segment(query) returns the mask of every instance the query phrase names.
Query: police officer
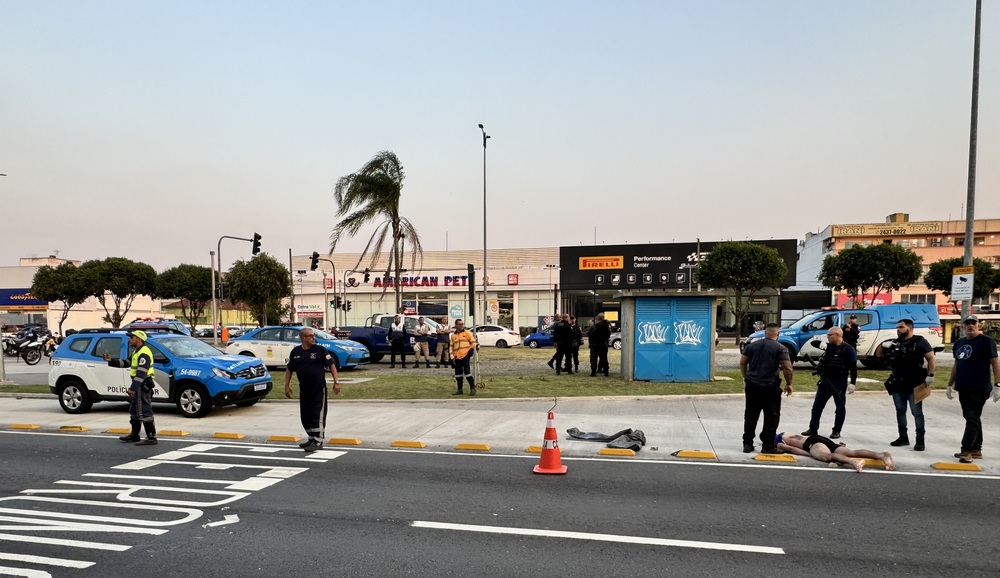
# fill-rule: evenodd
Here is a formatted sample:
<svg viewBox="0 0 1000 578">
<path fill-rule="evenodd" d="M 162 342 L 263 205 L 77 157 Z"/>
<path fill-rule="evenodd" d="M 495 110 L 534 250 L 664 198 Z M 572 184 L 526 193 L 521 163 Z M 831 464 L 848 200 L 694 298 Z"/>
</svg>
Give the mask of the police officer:
<svg viewBox="0 0 1000 578">
<path fill-rule="evenodd" d="M 136 445 L 157 445 L 157 441 L 152 406 L 152 392 L 155 387 L 154 378 L 153 355 L 146 343 L 147 334 L 142 330 L 128 331 L 129 345 L 133 352 L 128 360 L 112 358 L 106 353 L 101 357 L 110 367 L 123 368 L 130 367 L 131 383 L 127 392 L 130 399 L 129 411 L 131 432 L 118 438 L 124 442 L 136 442 Z M 140 441 L 140 423 L 145 429 L 147 438 Z"/>
<path fill-rule="evenodd" d="M 860 335 L 860 327 L 857 322 L 857 316 L 854 314 L 850 314 L 848 323 L 843 328 L 843 341 L 850 345 L 856 352 L 858 348 L 858 343 Z"/>
<path fill-rule="evenodd" d="M 572 363 L 572 351 L 574 339 L 574 334 L 570 319 L 570 315 L 564 313 L 560 322 L 554 326 L 552 336 L 556 346 L 555 367 L 558 376 L 563 371 L 568 374 L 573 374 Z"/>
<path fill-rule="evenodd" d="M 292 392 L 290 385 L 291 374 L 294 370 L 299 383 L 300 420 L 308 438 L 298 446 L 308 452 L 313 452 L 322 448 L 325 437 L 325 428 L 327 415 L 328 397 L 326 381 L 326 371 L 330 372 L 333 379 L 333 391 L 335 395 L 340 393 L 339 376 L 333 355 L 324 347 L 316 343 L 314 329 L 306 327 L 300 331 L 300 344 L 290 352 L 285 374 L 284 387 L 286 398 L 291 398 Z"/>
<path fill-rule="evenodd" d="M 914 402 L 914 388 L 923 384 L 932 385 L 934 380 L 935 359 L 932 347 L 924 337 L 914 334 L 913 321 L 909 319 L 901 319 L 896 325 L 897 339 L 879 345 L 876 349 L 876 357 L 884 358 L 892 371 L 886 387 L 894 402 L 899 437 L 889 444 L 896 447 L 909 446 L 906 412 L 908 404 L 914 419 L 916 435 L 915 451 L 925 451 L 925 432 L 922 402 Z M 926 370 L 923 366 L 925 359 L 927 363 Z"/>
<path fill-rule="evenodd" d="M 476 396 L 476 386 L 471 367 L 472 358 L 478 346 L 474 333 L 465 328 L 464 320 L 458 319 L 455 323 L 454 333 L 450 335 L 450 352 L 454 369 L 454 373 L 458 389 L 452 395 L 463 395 L 463 379 L 468 380 L 470 391 L 469 396 Z"/>
<path fill-rule="evenodd" d="M 802 433 L 803 436 L 817 436 L 822 413 L 829 399 L 833 398 L 836 410 L 834 424 L 830 439 L 841 438 L 841 432 L 846 416 L 846 394 L 855 392 L 857 376 L 857 357 L 854 348 L 845 342 L 844 331 L 837 326 L 827 330 L 828 342 L 824 354 L 819 360 L 815 374 L 820 376 L 812 409 L 809 429 Z"/>
<path fill-rule="evenodd" d="M 610 324 L 606 321 L 604 313 L 598 313 L 595 319 L 595 323 L 591 329 L 587 332 L 590 352 L 591 377 L 595 377 L 598 372 L 602 372 L 605 376 L 609 376 L 608 351 L 608 342 L 611 332 Z"/>
<path fill-rule="evenodd" d="M 408 345 L 408 332 L 400 314 L 395 315 L 393 323 L 389 327 L 389 332 L 387 337 L 391 347 L 391 363 L 390 368 L 394 368 L 397 353 L 401 356 L 402 368 L 406 369 L 406 345 Z M 418 367 L 415 362 L 414 367 Z"/>
<path fill-rule="evenodd" d="M 763 412 L 763 424 L 760 436 L 762 443 L 762 453 L 778 453 L 775 440 L 780 419 L 781 397 L 781 374 L 786 379 L 785 393 L 790 396 L 792 392 L 793 370 L 788 349 L 777 341 L 780 329 L 778 324 L 772 323 L 765 326 L 765 337 L 748 345 L 741 356 L 740 369 L 744 378 L 745 392 L 745 404 L 743 446 L 743 453 L 751 453 L 754 449 L 753 441 L 758 420 Z"/>
<path fill-rule="evenodd" d="M 981 459 L 983 440 L 982 413 L 987 400 L 992 396 L 994 402 L 1000 401 L 1000 364 L 996 343 L 989 337 L 980 332 L 978 316 L 970 315 L 962 322 L 963 338 L 958 340 L 953 347 L 955 362 L 952 368 L 946 395 L 949 400 L 953 399 L 953 389 L 958 392 L 963 415 L 966 423 L 961 443 L 961 451 L 954 456 L 964 463 L 972 463 L 974 459 Z M 989 381 L 991 367 L 993 372 L 993 382 Z"/>
</svg>

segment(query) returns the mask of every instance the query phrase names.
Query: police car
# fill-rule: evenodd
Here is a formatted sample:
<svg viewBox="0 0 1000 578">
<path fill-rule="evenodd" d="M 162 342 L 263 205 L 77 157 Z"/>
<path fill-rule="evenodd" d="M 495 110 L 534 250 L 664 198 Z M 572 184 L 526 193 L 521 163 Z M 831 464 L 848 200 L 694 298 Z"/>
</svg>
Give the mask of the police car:
<svg viewBox="0 0 1000 578">
<path fill-rule="evenodd" d="M 142 329 L 147 335 L 146 344 L 153 353 L 155 376 L 154 402 L 174 403 L 184 417 L 197 418 L 208 414 L 212 407 L 233 404 L 243 407 L 252 405 L 267 396 L 272 388 L 272 379 L 261 360 L 240 356 L 225 355 L 202 341 L 185 335 L 165 326 L 147 326 Z M 129 369 L 110 367 L 101 357 L 106 354 L 113 358 L 127 359 L 129 354 L 127 331 L 123 329 L 86 329 L 65 338 L 53 354 L 48 380 L 50 391 L 57 396 L 63 411 L 72 414 L 86 413 L 95 402 L 105 401 L 128 401 Z"/>
<path fill-rule="evenodd" d="M 286 326 L 267 326 L 253 330 L 229 342 L 225 352 L 235 355 L 259 357 L 269 367 L 286 366 L 291 350 L 300 343 L 299 333 L 305 328 L 299 325 L 288 325 Z M 338 370 L 368 364 L 371 360 L 370 352 L 364 344 L 348 339 L 339 339 L 335 336 L 319 329 L 313 329 L 316 339 L 316 343 L 324 347 L 334 355 L 335 365 Z"/>
</svg>

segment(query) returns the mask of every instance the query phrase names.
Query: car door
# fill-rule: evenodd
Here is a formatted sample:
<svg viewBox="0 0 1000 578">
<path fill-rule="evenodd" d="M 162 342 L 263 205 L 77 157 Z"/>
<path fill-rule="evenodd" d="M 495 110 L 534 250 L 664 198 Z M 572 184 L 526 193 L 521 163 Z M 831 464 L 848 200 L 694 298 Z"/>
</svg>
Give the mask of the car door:
<svg viewBox="0 0 1000 578">
<path fill-rule="evenodd" d="M 129 375 L 129 369 L 112 367 L 101 358 L 105 354 L 114 359 L 128 359 L 128 350 L 125 334 L 106 335 L 97 339 L 83 363 L 84 367 L 83 375 L 87 388 L 103 396 L 123 397 L 127 398 L 127 392 L 131 379 Z"/>
<path fill-rule="evenodd" d="M 286 365 L 290 356 L 292 349 L 301 344 L 300 334 L 303 327 L 286 327 L 282 329 L 282 337 L 280 345 L 281 357 L 284 361 L 282 363 Z"/>
<path fill-rule="evenodd" d="M 499 328 L 495 326 L 482 326 L 477 329 L 478 342 L 480 346 L 487 347 L 492 347 L 496 345 L 496 342 L 499 335 Z"/>
<path fill-rule="evenodd" d="M 827 332 L 830 328 L 841 326 L 840 321 L 840 314 L 836 312 L 832 312 L 827 314 L 821 315 L 806 325 L 801 328 L 801 344 L 799 354 L 817 358 L 822 356 L 824 347 L 827 342 Z M 819 340 L 822 345 L 818 348 L 812 345 L 812 340 Z"/>
<path fill-rule="evenodd" d="M 175 368 L 172 363 L 170 358 L 159 348 L 154 343 L 146 342 L 146 346 L 149 348 L 153 355 L 154 369 L 154 382 L 156 385 L 153 391 L 153 398 L 159 401 L 168 401 L 170 397 L 170 389 L 171 377 Z"/>
<path fill-rule="evenodd" d="M 279 327 L 271 327 L 262 329 L 253 334 L 249 340 L 248 349 L 257 357 L 263 360 L 265 366 L 275 367 L 284 365 L 287 361 L 288 351 L 283 333 L 283 328 Z"/>
</svg>

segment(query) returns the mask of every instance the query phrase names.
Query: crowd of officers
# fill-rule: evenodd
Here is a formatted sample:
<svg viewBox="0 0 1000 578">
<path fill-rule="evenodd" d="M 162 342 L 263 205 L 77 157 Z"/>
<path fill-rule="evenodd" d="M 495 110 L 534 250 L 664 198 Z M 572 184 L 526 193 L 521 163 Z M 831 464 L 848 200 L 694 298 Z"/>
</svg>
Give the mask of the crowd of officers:
<svg viewBox="0 0 1000 578">
<path fill-rule="evenodd" d="M 553 325 L 552 337 L 556 348 L 555 354 L 547 363 L 549 367 L 556 370 L 557 375 L 564 373 L 569 375 L 579 372 L 579 351 L 583 342 L 583 332 L 577 323 L 577 318 L 570 314 L 563 314 L 558 322 Z M 586 333 L 590 351 L 590 377 L 596 377 L 599 373 L 609 377 L 608 348 L 608 343 L 611 333 L 610 323 L 606 319 L 604 313 L 597 313 L 594 324 Z"/>
<path fill-rule="evenodd" d="M 962 322 L 963 336 L 953 346 L 954 364 L 948 381 L 946 396 L 950 401 L 957 391 L 966 424 L 959 451 L 954 456 L 965 464 L 982 457 L 983 431 L 981 417 L 986 400 L 1000 401 L 1000 362 L 995 341 L 980 331 L 977 317 L 971 314 Z M 762 453 L 780 453 L 775 444 L 780 415 L 783 376 L 785 382 L 784 393 L 791 396 L 793 379 L 792 362 L 787 349 L 777 341 L 780 326 L 772 323 L 765 328 L 765 338 L 748 345 L 741 357 L 740 366 L 744 379 L 746 401 L 744 419 L 743 452 L 754 452 L 754 440 L 758 421 L 763 413 L 763 428 L 760 434 Z M 922 401 L 929 393 L 934 381 L 935 359 L 933 348 L 924 337 L 915 334 L 912 319 L 901 319 L 896 325 L 897 337 L 878 346 L 875 355 L 883 360 L 892 372 L 884 385 L 894 404 L 899 436 L 889 444 L 898 447 L 911 445 L 907 420 L 907 408 L 914 420 L 914 451 L 925 451 L 925 425 Z M 832 432 L 827 440 L 840 439 L 846 416 L 846 395 L 855 392 L 857 376 L 857 346 L 860 330 L 853 314 L 846 326 L 829 328 L 825 349 L 816 366 L 818 381 L 808 429 L 801 435 L 818 440 L 822 412 L 830 399 L 834 400 L 836 410 Z"/>
</svg>

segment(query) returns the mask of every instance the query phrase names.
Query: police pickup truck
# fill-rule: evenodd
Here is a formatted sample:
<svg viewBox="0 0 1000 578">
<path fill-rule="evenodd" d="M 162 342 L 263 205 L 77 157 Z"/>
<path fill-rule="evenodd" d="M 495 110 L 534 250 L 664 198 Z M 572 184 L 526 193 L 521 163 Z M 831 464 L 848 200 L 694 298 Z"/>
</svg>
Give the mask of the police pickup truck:
<svg viewBox="0 0 1000 578">
<path fill-rule="evenodd" d="M 827 330 L 833 326 L 844 327 L 848 322 L 850 315 L 855 315 L 860 329 L 857 351 L 858 360 L 866 367 L 875 368 L 883 367 L 882 361 L 875 357 L 875 349 L 884 341 L 896 338 L 896 325 L 900 319 L 911 319 L 914 324 L 914 333 L 926 338 L 935 351 L 943 351 L 943 332 L 936 306 L 927 304 L 890 304 L 873 306 L 865 309 L 838 309 L 824 310 L 808 315 L 779 331 L 778 342 L 788 348 L 791 359 L 813 362 L 822 355 L 827 339 Z M 758 331 L 747 337 L 741 344 L 741 352 L 747 344 L 764 338 L 764 331 Z"/>
<path fill-rule="evenodd" d="M 150 326 L 142 328 L 148 337 L 146 344 L 153 353 L 154 377 L 153 402 L 175 403 L 183 417 L 196 418 L 206 415 L 212 407 L 231 404 L 249 406 L 266 397 L 272 388 L 272 380 L 262 361 L 253 357 L 226 355 L 200 340 L 180 333 L 166 326 Z M 101 358 L 106 352 L 111 358 L 126 359 L 130 355 L 126 329 L 85 329 L 66 338 L 53 353 L 48 380 L 50 391 L 57 396 L 63 411 L 72 414 L 85 413 L 91 409 L 93 403 L 101 401 L 128 401 L 129 369 L 111 367 Z"/>
<path fill-rule="evenodd" d="M 364 345 L 369 350 L 371 362 L 379 362 L 383 356 L 390 354 L 391 345 L 388 339 L 389 328 L 394 320 L 394 314 L 375 314 L 367 319 L 364 327 L 340 327 L 334 332 L 338 338 L 355 341 Z M 420 316 L 414 315 L 402 315 L 410 343 L 407 347 L 407 356 L 413 353 L 414 333 Z M 430 326 L 431 333 L 427 342 L 432 357 L 436 349 L 436 331 L 439 324 L 433 319 L 427 316 L 423 316 L 426 324 Z"/>
</svg>

